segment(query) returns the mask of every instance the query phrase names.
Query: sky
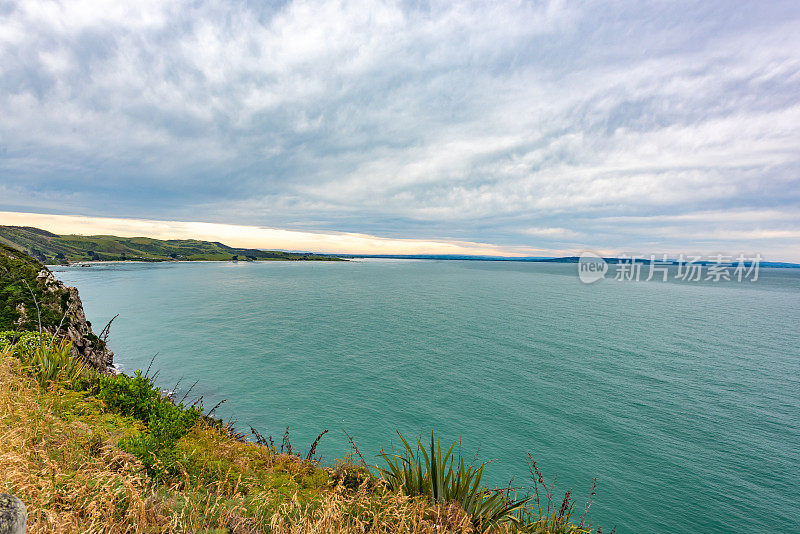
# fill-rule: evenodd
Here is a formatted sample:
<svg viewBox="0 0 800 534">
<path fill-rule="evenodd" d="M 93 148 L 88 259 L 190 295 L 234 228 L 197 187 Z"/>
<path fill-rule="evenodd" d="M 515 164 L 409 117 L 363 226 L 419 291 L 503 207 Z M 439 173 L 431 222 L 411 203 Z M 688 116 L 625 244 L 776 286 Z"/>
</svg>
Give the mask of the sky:
<svg viewBox="0 0 800 534">
<path fill-rule="evenodd" d="M 760 254 L 770 260 L 800 261 L 800 5 L 797 1 L 481 2 L 298 1 L 294 2 L 147 0 L 0 1 L 0 224 L 32 224 L 63 233 L 111 233 L 160 237 L 225 238 L 230 245 L 356 253 L 459 253 L 547 256 L 590 250 L 606 253 Z"/>
</svg>

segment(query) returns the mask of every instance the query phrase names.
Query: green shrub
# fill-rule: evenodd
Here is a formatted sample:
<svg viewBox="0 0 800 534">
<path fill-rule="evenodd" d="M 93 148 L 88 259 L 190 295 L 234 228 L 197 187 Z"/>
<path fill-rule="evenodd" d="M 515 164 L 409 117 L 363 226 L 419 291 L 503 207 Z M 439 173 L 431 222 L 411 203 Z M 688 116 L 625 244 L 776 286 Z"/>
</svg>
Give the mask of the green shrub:
<svg viewBox="0 0 800 534">
<path fill-rule="evenodd" d="M 9 351 L 21 360 L 25 369 L 32 374 L 43 388 L 55 383 L 72 390 L 87 390 L 103 402 L 108 410 L 137 420 L 144 424 L 146 431 L 120 441 L 120 447 L 138 457 L 152 475 L 164 477 L 175 473 L 175 445 L 199 419 L 201 412 L 199 408 L 183 406 L 163 397 L 150 378 L 137 371 L 134 376 L 123 375 L 103 375 L 88 369 L 81 360 L 71 355 L 71 342 L 64 340 L 53 340 L 51 336 L 28 331 L 24 332 L 0 331 L 0 350 Z"/>
<path fill-rule="evenodd" d="M 44 334 L 40 335 L 38 332 L 28 331 L 0 331 L 0 350 L 9 350 L 13 345 L 19 350 L 31 350 L 40 343 L 40 339 L 49 341 L 50 337 Z"/>
<path fill-rule="evenodd" d="M 528 499 L 518 500 L 512 499 L 500 492 L 486 490 L 481 485 L 485 462 L 477 467 L 465 464 L 463 457 L 459 453 L 457 461 L 453 454 L 454 442 L 444 455 L 439 441 L 431 432 L 430 449 L 426 450 L 418 438 L 416 452 L 399 432 L 397 432 L 405 448 L 397 452 L 393 446 L 391 456 L 381 449 L 380 454 L 386 462 L 386 467 L 378 469 L 382 477 L 393 491 L 400 491 L 407 495 L 413 496 L 417 495 L 429 498 L 431 502 L 445 504 L 456 501 L 469 516 L 474 526 L 481 532 L 502 522 L 510 520 L 513 512 L 521 508 Z"/>
<path fill-rule="evenodd" d="M 111 376 L 99 376 L 95 386 L 95 394 L 112 411 L 135 418 L 145 424 L 147 430 L 139 435 L 120 441 L 120 447 L 138 457 L 143 463 L 151 475 L 165 477 L 176 473 L 175 456 L 175 445 L 199 419 L 202 410 L 192 407 L 186 408 L 181 404 L 177 405 L 162 396 L 149 377 L 143 376 L 138 369 L 133 377 L 123 374 Z"/>
<path fill-rule="evenodd" d="M 160 393 L 153 385 L 151 379 L 144 376 L 137 370 L 134 376 L 129 376 L 123 374 L 98 377 L 96 396 L 105 402 L 105 405 L 112 411 L 130 416 L 146 424 L 150 422 L 151 416 L 155 413 L 157 405 L 162 401 Z"/>
<path fill-rule="evenodd" d="M 37 277 L 39 273 L 47 267 L 25 253 L 0 243 L 0 331 L 19 327 L 26 330 L 39 330 L 39 326 L 54 331 L 60 323 L 68 307 L 70 295 L 65 287 L 48 287 L 45 279 Z M 69 317 L 65 317 L 65 324 L 69 324 Z"/>
</svg>

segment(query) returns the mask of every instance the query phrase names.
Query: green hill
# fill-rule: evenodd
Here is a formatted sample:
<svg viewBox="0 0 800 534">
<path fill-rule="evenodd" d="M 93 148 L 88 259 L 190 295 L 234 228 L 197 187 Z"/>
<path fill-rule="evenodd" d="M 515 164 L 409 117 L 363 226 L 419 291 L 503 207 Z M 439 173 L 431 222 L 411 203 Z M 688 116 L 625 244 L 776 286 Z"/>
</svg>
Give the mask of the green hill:
<svg viewBox="0 0 800 534">
<path fill-rule="evenodd" d="M 0 243 L 8 245 L 23 251 L 46 264 L 88 261 L 169 261 L 173 260 L 186 261 L 214 260 L 221 261 L 237 259 L 254 261 L 259 260 L 296 260 L 341 261 L 341 259 L 323 255 L 239 248 L 230 247 L 221 243 L 198 240 L 162 240 L 143 237 L 130 238 L 105 235 L 88 236 L 78 235 L 58 235 L 38 228 L 17 226 L 0 226 Z"/>
</svg>

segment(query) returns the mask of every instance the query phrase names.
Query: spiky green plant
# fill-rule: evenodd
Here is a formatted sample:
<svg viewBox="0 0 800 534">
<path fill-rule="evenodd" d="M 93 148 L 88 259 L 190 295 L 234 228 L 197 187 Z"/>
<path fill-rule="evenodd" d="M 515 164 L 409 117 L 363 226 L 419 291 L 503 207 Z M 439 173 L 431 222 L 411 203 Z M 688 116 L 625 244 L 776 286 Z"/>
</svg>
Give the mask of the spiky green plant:
<svg viewBox="0 0 800 534">
<path fill-rule="evenodd" d="M 478 466 L 466 464 L 461 454 L 453 455 L 455 441 L 443 455 L 440 441 L 431 432 L 430 447 L 427 451 L 418 437 L 416 450 L 407 442 L 400 432 L 397 432 L 403 444 L 403 449 L 396 451 L 393 445 L 391 455 L 381 450 L 380 454 L 386 463 L 386 467 L 378 467 L 382 479 L 386 481 L 391 489 L 409 495 L 425 496 L 435 503 L 457 502 L 469 516 L 474 526 L 480 531 L 484 531 L 511 518 L 513 512 L 523 506 L 528 499 L 516 500 L 501 492 L 488 490 L 480 485 L 486 463 L 482 463 Z"/>
<path fill-rule="evenodd" d="M 53 340 L 49 342 L 42 338 L 37 345 L 29 346 L 16 346 L 15 348 L 26 367 L 42 386 L 46 386 L 54 382 L 71 382 L 85 372 L 85 364 L 79 359 L 72 356 L 72 343 L 67 340 Z"/>
</svg>

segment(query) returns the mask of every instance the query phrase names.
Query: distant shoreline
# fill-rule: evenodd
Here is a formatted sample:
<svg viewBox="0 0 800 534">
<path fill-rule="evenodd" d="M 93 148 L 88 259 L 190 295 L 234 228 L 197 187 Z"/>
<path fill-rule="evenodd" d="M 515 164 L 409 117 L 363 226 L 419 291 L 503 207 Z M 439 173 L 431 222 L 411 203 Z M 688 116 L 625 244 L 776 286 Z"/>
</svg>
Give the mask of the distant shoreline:
<svg viewBox="0 0 800 534">
<path fill-rule="evenodd" d="M 538 258 L 490 257 L 418 255 L 383 255 L 325 254 L 316 253 L 315 256 L 324 256 L 330 258 L 330 261 L 345 261 L 363 259 L 427 260 L 434 261 L 484 261 L 499 262 L 575 264 L 579 261 L 579 257 Z M 312 261 L 319 262 L 319 259 L 296 259 L 267 258 L 254 260 L 151 260 L 133 259 L 127 260 L 73 261 L 68 264 L 58 263 L 47 263 L 47 267 L 86 266 L 109 264 L 154 263 L 258 263 L 278 261 Z M 800 269 L 800 263 L 762 261 L 758 264 L 760 268 Z M 708 260 L 693 262 L 682 262 L 672 259 L 664 261 L 656 261 L 656 265 L 674 266 L 691 263 L 706 266 L 716 264 Z M 605 257 L 604 261 L 609 264 L 625 264 L 631 262 L 631 258 Z M 643 264 L 650 264 L 650 259 L 636 258 L 633 262 Z M 721 264 L 735 266 L 737 262 L 724 262 Z"/>
<path fill-rule="evenodd" d="M 257 263 L 280 262 L 320 262 L 318 259 L 294 259 L 268 258 L 270 259 L 246 260 L 152 260 L 132 259 L 128 260 L 72 261 L 69 263 L 44 263 L 48 267 L 62 267 L 87 266 L 109 264 L 130 264 L 134 263 L 149 264 L 173 264 L 184 263 L 188 264 L 193 263 Z M 332 261 L 350 261 L 347 259 L 341 258 L 337 256 L 331 256 Z M 322 261 L 323 264 L 327 261 Z"/>
<path fill-rule="evenodd" d="M 355 259 L 359 258 L 372 259 L 405 259 L 430 260 L 491 261 L 537 263 L 578 263 L 581 259 L 577 256 L 553 257 L 516 257 L 452 255 L 373 255 L 340 254 L 329 256 L 345 259 Z M 681 261 L 673 259 L 657 260 L 654 262 L 659 265 L 677 265 L 691 263 L 698 265 L 711 265 L 717 262 L 706 260 L 693 262 Z M 788 262 L 760 261 L 760 267 L 784 268 L 800 268 L 800 264 Z M 631 263 L 631 258 L 612 257 L 601 258 L 608 264 Z M 650 259 L 637 257 L 633 261 L 638 263 L 650 264 Z M 737 261 L 731 262 L 722 262 L 722 264 L 736 265 Z"/>
</svg>

